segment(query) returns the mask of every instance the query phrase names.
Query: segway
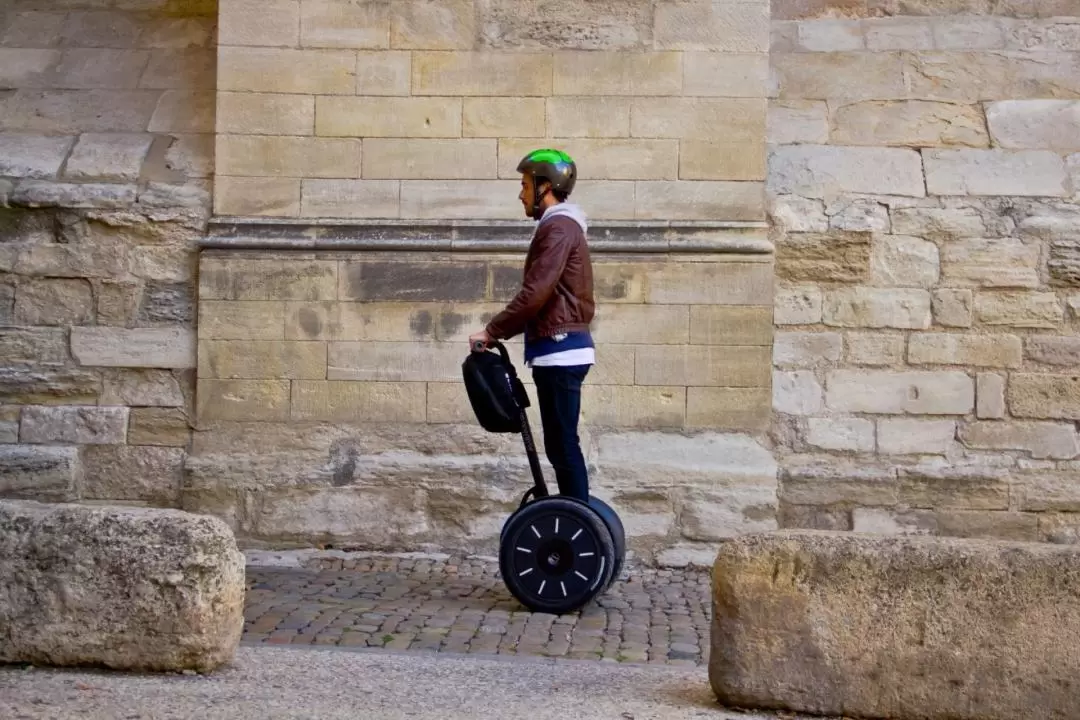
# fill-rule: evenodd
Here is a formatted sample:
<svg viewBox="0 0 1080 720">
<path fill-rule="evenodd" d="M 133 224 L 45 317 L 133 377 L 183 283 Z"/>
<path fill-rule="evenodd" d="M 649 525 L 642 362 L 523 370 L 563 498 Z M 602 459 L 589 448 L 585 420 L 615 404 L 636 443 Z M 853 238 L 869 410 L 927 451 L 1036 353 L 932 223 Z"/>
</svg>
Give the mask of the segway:
<svg viewBox="0 0 1080 720">
<path fill-rule="evenodd" d="M 518 507 L 505 521 L 500 536 L 499 564 L 503 581 L 513 596 L 532 611 L 561 614 L 579 609 L 604 591 L 617 579 L 625 557 L 625 536 L 623 526 L 616 512 L 600 499 L 590 496 L 588 503 L 566 496 L 549 494 L 526 413 L 531 402 L 503 343 L 493 342 L 488 345 L 498 353 L 487 352 L 483 343 L 478 343 L 462 365 L 465 384 L 475 415 L 486 431 L 498 433 L 521 433 L 534 483 L 523 495 Z"/>
</svg>

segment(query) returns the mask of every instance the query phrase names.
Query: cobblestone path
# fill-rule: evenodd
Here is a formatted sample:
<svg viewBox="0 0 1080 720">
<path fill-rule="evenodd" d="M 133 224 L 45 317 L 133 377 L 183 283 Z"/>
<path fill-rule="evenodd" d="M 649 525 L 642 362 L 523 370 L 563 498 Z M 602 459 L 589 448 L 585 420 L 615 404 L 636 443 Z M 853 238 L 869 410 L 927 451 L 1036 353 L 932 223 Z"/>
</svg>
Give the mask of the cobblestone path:
<svg viewBox="0 0 1080 720">
<path fill-rule="evenodd" d="M 709 575 L 705 570 L 630 569 L 600 598 L 577 613 L 560 616 L 530 613 L 507 592 L 499 577 L 497 562 L 475 558 L 419 559 L 382 556 L 353 559 L 314 558 L 303 568 L 248 567 L 248 587 L 244 641 L 250 643 L 351 646 L 467 653 L 535 655 L 628 662 L 692 665 L 707 663 L 710 609 Z"/>
</svg>

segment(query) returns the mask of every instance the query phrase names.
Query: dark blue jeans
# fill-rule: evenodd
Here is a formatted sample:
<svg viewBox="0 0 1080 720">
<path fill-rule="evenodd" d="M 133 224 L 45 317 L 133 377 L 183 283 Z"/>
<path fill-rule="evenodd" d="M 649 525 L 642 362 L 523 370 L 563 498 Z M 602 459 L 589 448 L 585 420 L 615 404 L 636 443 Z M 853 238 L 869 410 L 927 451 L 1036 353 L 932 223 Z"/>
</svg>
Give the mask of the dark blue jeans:
<svg viewBox="0 0 1080 720">
<path fill-rule="evenodd" d="M 533 367 L 533 376 L 536 388 L 544 435 L 545 452 L 555 471 L 560 494 L 587 501 L 589 496 L 587 469 L 581 449 L 578 433 L 578 423 L 580 412 L 581 387 L 590 367 L 590 365 L 560 367 Z"/>
</svg>

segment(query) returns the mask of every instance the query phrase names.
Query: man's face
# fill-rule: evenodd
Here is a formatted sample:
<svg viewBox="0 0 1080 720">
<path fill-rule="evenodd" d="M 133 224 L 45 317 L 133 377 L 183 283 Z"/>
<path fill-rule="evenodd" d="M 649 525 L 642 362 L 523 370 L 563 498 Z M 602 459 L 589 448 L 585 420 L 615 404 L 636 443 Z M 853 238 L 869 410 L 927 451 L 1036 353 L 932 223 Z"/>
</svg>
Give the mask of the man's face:
<svg viewBox="0 0 1080 720">
<path fill-rule="evenodd" d="M 521 182 L 521 191 L 519 195 L 519 199 L 523 205 L 526 217 L 531 217 L 531 210 L 534 193 L 534 181 L 531 175 L 523 174 Z"/>
</svg>

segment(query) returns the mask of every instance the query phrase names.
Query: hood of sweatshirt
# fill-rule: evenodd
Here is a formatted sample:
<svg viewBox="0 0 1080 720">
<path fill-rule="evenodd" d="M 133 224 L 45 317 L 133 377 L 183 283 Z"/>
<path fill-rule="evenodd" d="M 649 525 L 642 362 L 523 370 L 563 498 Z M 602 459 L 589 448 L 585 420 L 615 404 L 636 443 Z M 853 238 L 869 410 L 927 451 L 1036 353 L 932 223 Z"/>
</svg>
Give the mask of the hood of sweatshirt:
<svg viewBox="0 0 1080 720">
<path fill-rule="evenodd" d="M 543 213 L 538 225 L 555 216 L 562 215 L 567 216 L 574 220 L 581 228 L 583 233 L 587 232 L 588 227 L 586 214 L 578 205 L 566 202 L 562 202 L 550 207 Z"/>
</svg>

